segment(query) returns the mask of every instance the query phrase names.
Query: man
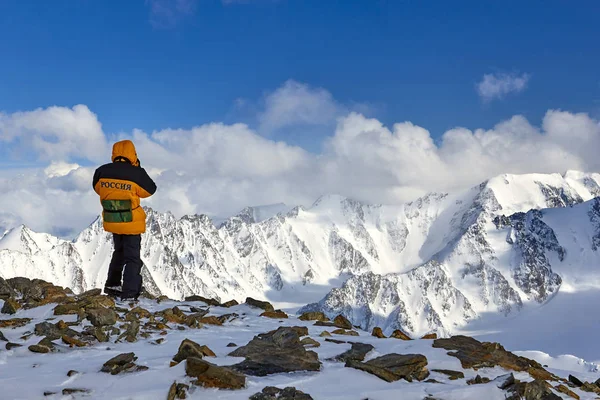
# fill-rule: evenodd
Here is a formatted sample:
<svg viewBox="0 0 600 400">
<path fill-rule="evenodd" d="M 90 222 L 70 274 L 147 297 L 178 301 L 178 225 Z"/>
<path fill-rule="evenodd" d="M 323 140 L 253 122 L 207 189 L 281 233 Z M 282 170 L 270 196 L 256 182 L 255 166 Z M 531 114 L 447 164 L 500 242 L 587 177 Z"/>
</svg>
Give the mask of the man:
<svg viewBox="0 0 600 400">
<path fill-rule="evenodd" d="M 142 262 L 140 257 L 141 247 L 141 235 L 146 229 L 146 213 L 140 205 L 140 198 L 148 198 L 156 192 L 156 185 L 141 166 L 133 143 L 129 139 L 114 143 L 112 153 L 112 163 L 103 165 L 96 170 L 93 179 L 93 188 L 100 198 L 103 209 L 103 226 L 105 231 L 113 233 L 114 251 L 110 264 L 104 292 L 124 300 L 137 299 L 142 289 L 142 279 L 141 274 Z"/>
</svg>

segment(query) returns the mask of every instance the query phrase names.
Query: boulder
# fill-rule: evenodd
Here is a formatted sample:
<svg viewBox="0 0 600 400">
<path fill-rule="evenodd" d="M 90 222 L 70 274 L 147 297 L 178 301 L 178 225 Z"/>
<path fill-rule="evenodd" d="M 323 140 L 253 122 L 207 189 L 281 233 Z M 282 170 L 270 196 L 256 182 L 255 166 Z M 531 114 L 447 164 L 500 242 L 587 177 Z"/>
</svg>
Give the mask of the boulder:
<svg viewBox="0 0 600 400">
<path fill-rule="evenodd" d="M 191 357 L 186 359 L 186 375 L 196 379 L 196 380 L 192 382 L 195 385 L 207 388 L 230 389 L 244 389 L 246 384 L 246 379 L 244 375 L 225 367 L 221 367 L 205 361 L 199 358 Z"/>
<path fill-rule="evenodd" d="M 373 345 L 354 342 L 353 341 L 351 349 L 335 357 L 335 360 L 343 362 L 347 362 L 351 360 L 354 361 L 363 361 L 368 353 L 374 349 Z"/>
<path fill-rule="evenodd" d="M 207 298 L 197 295 L 194 295 L 185 297 L 185 302 L 191 302 L 200 301 L 206 303 L 207 305 L 214 306 L 219 306 L 220 304 L 219 300 Z"/>
<path fill-rule="evenodd" d="M 5 300 L 14 297 L 16 293 L 14 291 L 10 285 L 6 282 L 6 280 L 0 277 L 0 300 Z"/>
<path fill-rule="evenodd" d="M 579 400 L 580 398 L 581 397 L 572 391 L 566 386 L 561 384 L 554 388 L 559 392 L 565 394 L 572 398 Z"/>
<path fill-rule="evenodd" d="M 126 321 L 130 321 L 139 320 L 145 318 L 150 318 L 152 315 L 149 311 L 141 307 L 137 306 L 126 313 L 125 318 Z"/>
<path fill-rule="evenodd" d="M 12 318 L 14 319 L 0 320 L 0 328 L 17 328 L 22 327 L 28 324 L 31 320 L 31 318 Z"/>
<path fill-rule="evenodd" d="M 573 384 L 577 387 L 579 387 L 583 386 L 583 382 L 576 377 L 572 375 L 569 375 L 568 377 L 568 381 Z"/>
<path fill-rule="evenodd" d="M 303 392 L 298 390 L 294 387 L 287 387 L 283 389 L 280 389 L 276 387 L 265 387 L 262 391 L 251 396 L 249 400 L 314 400 L 311 396 Z"/>
<path fill-rule="evenodd" d="M 205 357 L 216 357 L 216 354 L 206 346 L 202 344 L 202 346 L 195 342 L 186 338 L 181 343 L 178 350 L 177 354 L 172 359 L 178 363 L 190 357 L 202 358 Z"/>
<path fill-rule="evenodd" d="M 10 298 L 5 300 L 4 304 L 0 312 L 4 314 L 15 314 L 20 308 L 21 310 L 21 305 L 15 300 L 12 298 Z"/>
<path fill-rule="evenodd" d="M 239 303 L 235 300 L 230 300 L 230 301 L 220 304 L 220 306 L 225 308 L 229 308 L 233 306 L 239 305 Z"/>
<path fill-rule="evenodd" d="M 372 336 L 379 338 L 386 338 L 386 337 L 383 333 L 382 329 L 379 327 L 375 327 L 372 332 Z"/>
<path fill-rule="evenodd" d="M 246 304 L 252 307 L 263 309 L 265 311 L 271 311 L 271 312 L 275 311 L 274 307 L 269 302 L 257 300 L 250 297 L 247 297 L 245 303 Z"/>
<path fill-rule="evenodd" d="M 513 373 L 509 373 L 509 374 L 502 375 L 494 379 L 494 382 L 499 389 L 505 390 L 516 383 L 516 381 Z"/>
<path fill-rule="evenodd" d="M 288 315 L 284 312 L 280 310 L 277 310 L 273 311 L 266 311 L 260 314 L 260 316 L 265 317 L 276 319 L 287 319 Z"/>
<path fill-rule="evenodd" d="M 92 297 L 99 296 L 102 294 L 102 290 L 97 288 L 96 289 L 92 289 L 82 293 L 80 295 L 76 296 L 76 300 L 79 301 L 86 298 Z"/>
<path fill-rule="evenodd" d="M 307 337 L 301 340 L 301 344 L 306 348 L 315 348 L 320 347 L 320 342 L 317 341 L 309 337 Z"/>
<path fill-rule="evenodd" d="M 86 309 L 86 316 L 89 321 L 96 327 L 106 326 L 115 324 L 117 320 L 117 313 L 113 310 L 108 308 L 98 307 Z"/>
<path fill-rule="evenodd" d="M 401 331 L 402 330 L 397 329 L 396 331 L 395 329 L 390 337 L 390 338 L 394 338 L 404 340 L 412 340 L 408 335 Z"/>
<path fill-rule="evenodd" d="M 326 322 L 330 320 L 325 316 L 326 315 L 322 312 L 318 311 L 319 312 L 306 312 L 302 314 L 299 318 L 300 320 L 305 321 L 314 321 L 312 320 Z"/>
<path fill-rule="evenodd" d="M 228 314 L 224 314 L 216 318 L 223 324 L 227 322 L 230 322 L 238 318 L 240 316 L 236 313 L 232 313 Z"/>
<path fill-rule="evenodd" d="M 49 322 L 44 322 L 36 324 L 34 329 L 34 333 L 39 336 L 44 336 L 52 340 L 56 340 L 61 338 L 65 335 L 71 337 L 75 337 L 79 336 L 79 333 L 68 327 L 63 321 L 59 321 L 56 325 Z"/>
<path fill-rule="evenodd" d="M 135 365 L 134 361 L 138 359 L 133 352 L 129 353 L 123 353 L 116 356 L 106 362 L 102 367 L 101 372 L 110 373 L 111 375 L 115 375 L 124 372 L 134 372 L 146 370 L 148 369 L 148 367 Z"/>
<path fill-rule="evenodd" d="M 443 369 L 433 369 L 430 371 L 440 373 L 448 376 L 450 380 L 464 379 L 464 373 L 460 371 L 449 370 Z"/>
<path fill-rule="evenodd" d="M 421 339 L 437 339 L 437 334 L 435 333 L 430 333 L 428 334 L 427 334 L 421 337 Z"/>
<path fill-rule="evenodd" d="M 167 398 L 167 400 L 186 399 L 187 397 L 187 392 L 189 389 L 189 385 L 188 385 L 181 383 L 174 382 L 171 386 L 168 393 Z"/>
<path fill-rule="evenodd" d="M 332 334 L 344 335 L 351 336 L 359 336 L 358 332 L 351 330 L 340 329 L 342 328 L 332 331 Z"/>
<path fill-rule="evenodd" d="M 12 350 L 14 348 L 23 347 L 23 345 L 15 343 L 9 342 L 5 345 L 5 349 L 8 350 Z"/>
<path fill-rule="evenodd" d="M 238 345 L 232 342 L 228 343 L 226 347 L 238 347 Z"/>
<path fill-rule="evenodd" d="M 65 335 L 62 336 L 62 341 L 70 347 L 76 346 L 77 347 L 83 347 L 87 346 L 87 343 L 81 341 L 75 338 Z"/>
<path fill-rule="evenodd" d="M 429 372 L 426 367 L 427 361 L 425 356 L 418 354 L 411 354 L 403 355 L 392 353 L 381 357 L 376 358 L 365 363 L 354 360 L 348 360 L 344 366 L 361 370 L 373 374 L 386 381 L 391 382 L 404 379 L 410 382 L 414 379 L 421 381 L 425 379 L 429 376 Z"/>
<path fill-rule="evenodd" d="M 72 377 L 72 376 L 80 374 L 81 373 L 75 370 L 69 370 L 67 374 L 68 377 Z"/>
<path fill-rule="evenodd" d="M 125 340 L 130 343 L 138 342 L 137 341 L 137 336 L 139 333 L 140 328 L 140 324 L 139 321 L 135 320 L 125 325 L 125 332 L 124 332 L 118 337 L 117 342 L 119 342 L 123 340 Z"/>
<path fill-rule="evenodd" d="M 543 375 L 554 380 L 554 377 L 549 373 L 537 362 L 523 357 L 517 356 L 512 353 L 507 351 L 499 343 L 480 342 L 470 337 L 464 336 L 455 336 L 445 339 L 436 339 L 433 343 L 433 348 L 441 348 L 452 351 L 447 354 L 459 359 L 463 368 L 471 368 L 476 370 L 482 368 L 499 366 L 506 369 L 516 371 L 524 371 L 528 372 L 532 375 Z"/>
<path fill-rule="evenodd" d="M 326 331 L 322 331 L 324 332 L 320 332 L 322 333 L 318 335 L 321 337 L 330 337 L 332 336 L 330 332 Z"/>
<path fill-rule="evenodd" d="M 249 375 L 262 376 L 277 373 L 299 371 L 317 371 L 321 368 L 317 353 L 306 350 L 300 341 L 298 332 L 294 328 L 288 327 L 281 327 L 276 330 L 261 334 L 253 338 L 247 345 L 238 348 L 229 354 L 231 357 L 244 357 L 246 360 L 231 367 L 233 369 Z"/>
<path fill-rule="evenodd" d="M 199 319 L 199 322 L 203 324 L 211 325 L 215 325 L 219 326 L 223 325 L 223 323 L 218 317 L 214 316 L 206 316 L 208 317 L 203 317 Z"/>
<path fill-rule="evenodd" d="M 471 379 L 467 380 L 467 385 L 482 384 L 489 383 L 490 381 L 490 379 L 486 377 L 481 377 L 480 375 L 476 375 L 476 377 Z"/>
</svg>

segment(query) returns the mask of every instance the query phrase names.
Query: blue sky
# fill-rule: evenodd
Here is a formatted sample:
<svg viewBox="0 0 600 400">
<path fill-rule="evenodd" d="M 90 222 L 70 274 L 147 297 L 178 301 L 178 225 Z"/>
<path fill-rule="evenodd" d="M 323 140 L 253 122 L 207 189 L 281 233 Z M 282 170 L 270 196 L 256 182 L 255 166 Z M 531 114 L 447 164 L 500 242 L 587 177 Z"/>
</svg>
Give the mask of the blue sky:
<svg viewBox="0 0 600 400">
<path fill-rule="evenodd" d="M 364 111 L 387 124 L 409 120 L 430 130 L 435 139 L 451 127 L 488 128 L 512 115 L 522 114 L 538 125 L 547 109 L 559 109 L 600 115 L 599 1 L 510 1 L 506 2 L 454 1 L 228 0 L 151 0 L 65 0 L 37 1 L 3 0 L 0 4 L 0 110 L 9 113 L 56 105 L 69 107 L 84 103 L 98 116 L 105 132 L 112 133 L 138 128 L 149 131 L 167 128 L 186 128 L 212 121 L 245 122 L 257 127 L 256 112 L 266 96 L 290 79 L 330 92 L 339 104 Z M 529 74 L 525 89 L 491 101 L 482 101 L 475 88 L 485 74 Z M 328 129 L 290 128 L 268 133 L 272 137 L 317 152 Z"/>
</svg>

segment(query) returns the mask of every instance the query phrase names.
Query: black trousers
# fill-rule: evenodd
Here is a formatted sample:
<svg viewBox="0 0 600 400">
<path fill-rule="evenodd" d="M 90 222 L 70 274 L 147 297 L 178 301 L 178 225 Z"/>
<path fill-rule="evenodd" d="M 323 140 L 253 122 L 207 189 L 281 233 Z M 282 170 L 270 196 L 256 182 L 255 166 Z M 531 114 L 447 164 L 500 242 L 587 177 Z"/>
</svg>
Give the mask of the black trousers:
<svg viewBox="0 0 600 400">
<path fill-rule="evenodd" d="M 127 235 L 113 234 L 114 250 L 112 258 L 109 266 L 108 277 L 105 286 L 122 286 L 122 298 L 137 298 L 140 294 L 142 287 L 142 278 L 141 274 L 142 262 L 140 257 L 141 247 L 141 235 Z"/>
</svg>

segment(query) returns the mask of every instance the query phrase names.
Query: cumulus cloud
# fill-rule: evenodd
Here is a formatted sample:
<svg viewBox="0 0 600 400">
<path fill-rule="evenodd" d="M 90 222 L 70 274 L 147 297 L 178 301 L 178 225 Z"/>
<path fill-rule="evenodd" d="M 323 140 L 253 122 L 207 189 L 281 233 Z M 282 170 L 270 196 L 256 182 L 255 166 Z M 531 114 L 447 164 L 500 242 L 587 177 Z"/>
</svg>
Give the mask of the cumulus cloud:
<svg viewBox="0 0 600 400">
<path fill-rule="evenodd" d="M 150 10 L 150 22 L 154 28 L 171 28 L 177 25 L 185 17 L 195 14 L 197 7 L 198 0 L 146 0 L 146 4 Z"/>
<path fill-rule="evenodd" d="M 321 194 L 336 193 L 372 203 L 394 203 L 411 200 L 430 191 L 453 191 L 466 188 L 503 173 L 563 172 L 569 169 L 599 171 L 600 128 L 598 121 L 583 113 L 549 110 L 539 124 L 533 124 L 522 116 L 515 116 L 487 130 L 451 129 L 435 142 L 428 130 L 409 122 L 402 122 L 390 126 L 356 112 L 349 112 L 339 118 L 320 154 L 311 153 L 299 147 L 269 139 L 244 124 L 209 123 L 189 129 L 172 129 L 149 132 L 138 130 L 119 136 L 134 140 L 143 165 L 156 180 L 159 190 L 146 204 L 161 211 L 171 211 L 178 216 L 200 212 L 219 217 L 231 215 L 246 206 L 277 203 L 310 205 Z M 22 221 L 36 230 L 56 232 L 75 232 L 84 228 L 100 211 L 99 202 L 91 187 L 93 168 L 74 165 L 71 151 L 58 153 L 53 149 L 49 153 L 65 157 L 46 168 L 23 171 L 0 170 L 0 209 L 5 213 L 2 218 Z M 39 122 L 39 112 L 4 115 L 2 121 L 20 121 L 8 124 L 12 129 L 2 131 L 2 141 L 26 131 L 28 135 L 59 131 L 58 127 L 64 125 L 67 131 L 89 132 L 69 129 L 74 120 L 63 115 L 77 115 L 74 109 L 60 108 L 51 114 L 55 119 L 46 117 Z M 90 161 L 101 162 L 110 160 L 110 147 L 102 139 L 103 151 L 82 151 Z M 48 148 L 41 146 L 36 150 L 46 159 Z M 79 136 L 71 134 L 65 137 L 78 141 Z"/>
<path fill-rule="evenodd" d="M 526 87 L 531 76 L 528 74 L 524 73 L 520 75 L 514 74 L 498 73 L 500 74 L 485 74 L 481 82 L 478 83 L 477 87 L 477 91 L 482 100 L 488 102 L 496 99 L 500 99 L 511 93 L 518 93 L 523 91 Z"/>
</svg>

